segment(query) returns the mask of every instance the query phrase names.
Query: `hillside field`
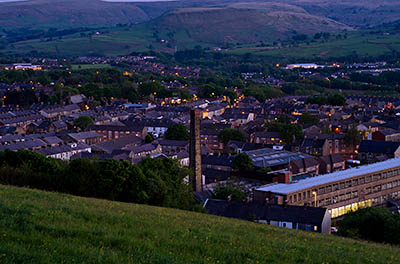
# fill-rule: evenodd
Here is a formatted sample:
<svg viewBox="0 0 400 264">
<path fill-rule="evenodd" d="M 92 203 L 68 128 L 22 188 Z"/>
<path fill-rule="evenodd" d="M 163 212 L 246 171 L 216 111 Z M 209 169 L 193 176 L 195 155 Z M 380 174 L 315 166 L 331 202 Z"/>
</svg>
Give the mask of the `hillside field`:
<svg viewBox="0 0 400 264">
<path fill-rule="evenodd" d="M 308 44 L 303 43 L 295 47 L 265 47 L 245 46 L 233 48 L 227 51 L 228 53 L 235 54 L 244 54 L 249 53 L 260 56 L 294 59 L 308 58 L 309 59 L 347 56 L 356 54 L 361 57 L 378 56 L 391 53 L 393 51 L 400 51 L 400 35 L 368 34 L 360 31 L 358 32 L 349 32 L 347 39 L 333 39 L 323 43 L 319 42 L 311 42 Z"/>
<path fill-rule="evenodd" d="M 8 55 L 13 54 L 24 55 L 32 53 L 41 54 L 45 56 L 63 56 L 61 57 L 94 55 L 103 56 L 120 56 L 127 55 L 133 52 L 137 52 L 146 51 L 152 49 L 165 52 L 173 52 L 176 46 L 180 49 L 189 49 L 199 44 L 188 36 L 183 30 L 174 31 L 174 40 L 170 43 L 161 43 L 161 39 L 168 39 L 167 35 L 169 31 L 162 30 L 158 31 L 146 24 L 140 24 L 132 27 L 112 28 L 98 35 L 94 35 L 90 38 L 79 34 L 72 34 L 59 39 L 55 38 L 50 40 L 37 39 L 17 42 L 9 45 L 6 49 L 0 50 L 0 52 Z M 157 31 L 157 36 L 160 40 L 157 41 L 153 34 Z M 207 45 L 201 45 L 206 47 Z"/>
<path fill-rule="evenodd" d="M 62 194 L 52 193 L 0 185 L 0 263 L 400 263 L 400 248 L 353 240 L 332 236 L 285 229 L 254 223 L 171 209 L 82 198 Z"/>
<path fill-rule="evenodd" d="M 178 50 L 189 49 L 199 45 L 205 48 L 218 46 L 203 42 L 199 42 L 189 36 L 185 30 L 181 30 L 173 31 L 173 37 L 171 38 L 171 31 L 166 29 L 156 30 L 145 23 L 131 27 L 115 28 L 99 35 L 93 35 L 91 38 L 87 37 L 83 37 L 79 34 L 74 34 L 66 36 L 61 39 L 54 39 L 50 41 L 38 40 L 23 41 L 12 44 L 7 48 L 0 51 L 5 54 L 28 54 L 34 52 L 38 54 L 42 54 L 56 56 L 78 56 L 93 55 L 114 56 L 125 55 L 135 52 L 146 51 L 152 49 L 157 51 L 170 52 L 174 52 L 176 47 Z M 347 39 L 336 39 L 333 37 L 326 42 L 310 42 L 309 44 L 303 43 L 293 47 L 280 47 L 272 46 L 272 42 L 266 47 L 258 47 L 253 44 L 247 44 L 235 45 L 224 52 L 241 55 L 249 53 L 259 56 L 273 58 L 277 60 L 284 59 L 296 61 L 304 59 L 311 60 L 317 58 L 335 58 L 357 54 L 359 57 L 378 56 L 389 54 L 393 51 L 400 51 L 400 35 L 396 35 L 370 34 L 366 31 L 355 31 L 351 32 L 347 32 Z M 157 31 L 156 35 L 158 39 L 165 39 L 169 43 L 162 43 L 156 39 L 153 33 Z"/>
</svg>

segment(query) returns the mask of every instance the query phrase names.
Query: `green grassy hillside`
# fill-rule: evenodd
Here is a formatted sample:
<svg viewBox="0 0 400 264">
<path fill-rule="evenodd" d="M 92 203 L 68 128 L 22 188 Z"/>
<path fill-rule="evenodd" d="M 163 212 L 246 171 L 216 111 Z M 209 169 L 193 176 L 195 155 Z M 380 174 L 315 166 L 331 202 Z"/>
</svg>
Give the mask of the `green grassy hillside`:
<svg viewBox="0 0 400 264">
<path fill-rule="evenodd" d="M 400 2 L 396 0 L 384 0 L 380 1 L 364 0 L 353 1 L 349 0 L 330 1 L 326 0 L 281 0 L 277 1 L 247 0 L 211 0 L 205 1 L 195 0 L 143 3 L 112 3 L 99 0 L 31 0 L 22 2 L 0 3 L 0 53 L 6 55 L 59 56 L 76 56 L 91 55 L 110 56 L 125 55 L 150 49 L 166 52 L 191 48 L 200 45 L 204 47 L 227 46 L 234 47 L 233 53 L 256 53 L 257 55 L 296 59 L 315 57 L 337 57 L 351 55 L 356 51 L 359 56 L 378 56 L 394 50 L 398 50 L 397 43 L 398 36 L 383 36 L 361 37 L 352 39 L 315 43 L 282 49 L 267 47 L 253 47 L 261 42 L 272 44 L 275 41 L 290 39 L 297 34 L 306 34 L 310 37 L 317 32 L 333 32 L 340 33 L 347 29 L 350 37 L 353 28 L 373 26 L 398 20 L 400 9 Z"/>
<path fill-rule="evenodd" d="M 190 0 L 170 1 L 143 3 L 144 1 L 133 3 L 120 2 L 112 3 L 99 0 L 30 0 L 28 1 L 0 3 L 0 26 L 5 27 L 36 27 L 47 28 L 51 27 L 105 25 L 120 23 L 133 23 L 147 21 L 158 16 L 167 11 L 178 8 L 197 7 L 225 7 L 252 8 L 268 10 L 297 12 L 301 11 L 311 15 L 331 18 L 347 25 L 364 27 L 377 25 L 399 19 L 400 5 L 399 0 L 338 0 L 334 1 L 328 0 L 272 0 L 268 1 L 262 0 Z"/>
<path fill-rule="evenodd" d="M 388 246 L 346 239 L 333 236 L 284 229 L 242 221 L 183 211 L 139 205 L 80 198 L 72 196 L 4 186 L 0 186 L 0 263 L 400 263 L 400 249 Z"/>
<path fill-rule="evenodd" d="M 282 5 L 281 12 L 279 7 L 271 5 L 257 5 L 253 4 L 247 9 L 243 4 L 234 5 L 235 8 L 185 8 L 172 11 L 151 22 L 154 28 L 165 29 L 170 31 L 179 30 L 184 30 L 193 39 L 199 42 L 222 44 L 229 42 L 254 43 L 260 41 L 272 41 L 278 39 L 287 39 L 294 35 L 294 31 L 300 34 L 312 34 L 323 31 L 328 32 L 335 32 L 352 29 L 345 25 L 329 19 L 310 15 L 301 9 L 287 9 Z"/>
<path fill-rule="evenodd" d="M 400 3 L 398 0 L 336 0 L 335 1 L 329 0 L 281 0 L 284 2 L 299 6 L 303 8 L 308 12 L 314 15 L 328 17 L 348 25 L 365 28 L 377 26 L 381 24 L 395 21 L 399 19 Z"/>
<path fill-rule="evenodd" d="M 22 41 L 10 44 L 3 50 L 0 49 L 0 53 L 24 55 L 25 54 L 41 54 L 44 56 L 82 56 L 89 55 L 112 56 L 126 55 L 135 52 L 149 50 L 150 46 L 156 50 L 167 52 L 173 52 L 176 45 L 180 49 L 192 48 L 200 43 L 190 38 L 187 33 L 181 30 L 174 31 L 173 41 L 167 35 L 171 31 L 155 29 L 146 24 L 141 24 L 130 27 L 115 28 L 107 29 L 107 32 L 98 35 L 86 36 L 82 36 L 79 34 L 73 34 L 65 36 L 61 39 L 55 38 L 51 40 L 37 39 Z M 170 43 L 160 43 L 162 38 L 168 39 Z M 155 32 L 158 32 L 156 37 Z"/>
<path fill-rule="evenodd" d="M 70 27 L 98 25 L 107 25 L 121 23 L 132 23 L 145 21 L 149 19 L 148 14 L 136 5 L 127 3 L 109 3 L 101 1 L 87 0 L 34 0 L 30 1 L 5 3 L 0 3 L 0 24 L 4 27 L 24 27 L 47 28 L 52 27 L 56 28 L 61 27 Z"/>
<path fill-rule="evenodd" d="M 255 55 L 278 58 L 284 58 L 293 60 L 300 59 L 327 58 L 336 58 L 344 56 L 348 56 L 356 54 L 360 57 L 375 57 L 386 54 L 390 54 L 394 51 L 400 51 L 400 35 L 369 34 L 366 32 L 358 31 L 356 32 L 348 32 L 347 35 L 348 35 L 347 39 L 337 39 L 333 38 L 326 42 L 313 42 L 300 44 L 294 47 L 265 47 L 245 46 L 245 45 L 231 49 L 227 52 L 234 54 L 242 54 L 251 53 Z"/>
</svg>

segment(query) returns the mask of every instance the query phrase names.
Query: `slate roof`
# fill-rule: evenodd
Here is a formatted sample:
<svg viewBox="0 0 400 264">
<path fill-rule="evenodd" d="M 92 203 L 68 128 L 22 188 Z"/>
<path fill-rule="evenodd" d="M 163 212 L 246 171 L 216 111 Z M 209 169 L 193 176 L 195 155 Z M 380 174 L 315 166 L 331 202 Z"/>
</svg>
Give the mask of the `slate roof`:
<svg viewBox="0 0 400 264">
<path fill-rule="evenodd" d="M 320 160 L 327 164 L 342 162 L 346 161 L 345 160 L 345 159 L 342 155 L 338 154 L 333 154 L 331 155 L 323 156 L 319 157 Z"/>
<path fill-rule="evenodd" d="M 264 205 L 260 203 L 252 202 L 254 203 L 243 203 L 232 201 L 210 199 L 205 203 L 205 207 L 210 214 L 232 218 L 247 220 L 254 217 L 259 220 L 292 222 L 297 223 L 317 225 L 321 225 L 328 209 L 319 207 L 284 206 L 276 205 Z"/>
<path fill-rule="evenodd" d="M 244 153 L 248 154 L 253 161 L 255 166 L 263 168 L 275 166 L 287 164 L 291 161 L 302 158 L 309 157 L 309 155 L 301 153 L 295 153 L 283 150 L 275 150 L 267 148 L 255 150 L 249 151 L 245 151 Z"/>
<path fill-rule="evenodd" d="M 225 154 L 220 154 L 222 155 L 202 155 L 202 164 L 205 165 L 225 166 L 229 167 L 232 165 L 234 158 L 233 156 Z"/>
<path fill-rule="evenodd" d="M 141 132 L 144 128 L 144 126 L 128 126 L 114 125 L 110 125 L 104 124 L 106 125 L 89 125 L 87 128 L 87 130 L 91 130 L 92 131 L 96 130 L 101 131 L 132 131 Z"/>
<path fill-rule="evenodd" d="M 278 132 L 265 132 L 261 131 L 259 132 L 254 132 L 253 135 L 254 137 L 265 138 L 280 138 L 280 133 Z"/>
<path fill-rule="evenodd" d="M 15 151 L 25 149 L 30 149 L 34 148 L 43 147 L 47 145 L 48 144 L 39 139 L 35 139 L 31 140 L 27 140 L 22 142 L 13 143 L 8 145 L 0 145 L 0 151 L 2 151 L 6 149 L 9 149 Z"/>
<path fill-rule="evenodd" d="M 86 96 L 81 94 L 77 94 L 79 95 L 74 95 L 70 97 L 72 103 L 74 104 L 78 104 L 84 102 L 88 101 L 87 100 Z"/>
<path fill-rule="evenodd" d="M 156 142 L 162 146 L 170 146 L 183 147 L 187 147 L 189 145 L 189 141 L 173 140 L 157 140 Z"/>
<path fill-rule="evenodd" d="M 379 132 L 383 134 L 385 136 L 391 135 L 398 134 L 400 133 L 400 131 L 394 129 L 388 128 L 378 131 Z"/>
<path fill-rule="evenodd" d="M 76 143 L 76 147 L 72 147 L 71 144 L 64 145 L 45 148 L 43 148 L 36 151 L 46 156 L 54 155 L 57 154 L 70 152 L 76 150 L 81 150 L 89 148 L 89 147 L 87 144 L 83 143 Z"/>
<path fill-rule="evenodd" d="M 168 119 L 142 119 L 134 118 L 130 118 L 127 120 L 123 122 L 128 126 L 139 127 L 169 127 L 176 124 L 176 123 Z"/>
<path fill-rule="evenodd" d="M 43 138 L 43 141 L 51 145 L 54 145 L 63 143 L 64 141 L 59 138 L 56 136 L 49 136 L 51 137 L 47 137 Z"/>
<path fill-rule="evenodd" d="M 385 161 L 362 166 L 352 168 L 347 170 L 339 171 L 310 178 L 307 178 L 294 183 L 288 184 L 278 183 L 280 184 L 272 184 L 264 186 L 257 188 L 258 191 L 269 192 L 281 194 L 287 194 L 300 191 L 311 188 L 327 184 L 334 182 L 340 181 L 363 175 L 370 174 L 375 172 L 393 168 L 400 167 L 400 158 L 393 158 Z"/>
<path fill-rule="evenodd" d="M 18 123 L 31 121 L 35 121 L 43 119 L 43 116 L 39 114 L 35 114 L 33 115 L 23 116 L 13 117 L 15 118 L 4 119 L 0 120 L 0 124 L 1 123 L 5 125 Z"/>
<path fill-rule="evenodd" d="M 360 144 L 358 151 L 360 153 L 367 153 L 388 154 L 394 154 L 394 153 L 400 146 L 400 142 L 389 142 L 381 141 L 363 140 Z"/>
<path fill-rule="evenodd" d="M 4 126 L 0 127 L 0 134 L 5 134 L 12 133 L 16 131 L 16 127 L 14 126 Z"/>
<path fill-rule="evenodd" d="M 322 148 L 325 142 L 325 140 L 323 139 L 309 139 L 306 138 L 302 141 L 301 146 L 303 147 L 320 148 Z"/>
<path fill-rule="evenodd" d="M 57 113 L 67 111 L 80 111 L 80 107 L 78 105 L 74 104 L 70 104 L 70 105 L 63 106 L 59 106 L 54 108 L 48 108 L 41 111 L 44 111 L 46 113 Z"/>
<path fill-rule="evenodd" d="M 86 132 L 73 133 L 69 133 L 68 136 L 74 140 L 77 141 L 87 139 L 101 137 L 103 137 L 103 135 L 98 133 L 94 131 L 84 131 Z"/>
<path fill-rule="evenodd" d="M 299 168 L 307 168 L 311 167 L 316 166 L 319 164 L 318 160 L 314 157 L 308 157 L 301 159 L 297 159 L 290 162 L 291 164 L 297 166 Z"/>
<path fill-rule="evenodd" d="M 159 145 L 150 143 L 148 144 L 139 145 L 135 146 L 131 146 L 123 148 L 123 150 L 128 150 L 136 154 L 139 153 L 151 151 L 156 150 L 158 146 Z"/>
<path fill-rule="evenodd" d="M 112 153 L 114 149 L 115 150 L 118 150 L 123 148 L 127 146 L 132 146 L 141 144 L 144 141 L 140 138 L 133 134 L 125 136 L 113 140 L 102 142 L 91 146 L 94 148 L 108 153 Z"/>
<path fill-rule="evenodd" d="M 54 125 L 56 129 L 60 129 L 68 127 L 67 126 L 67 125 L 64 121 L 58 120 L 60 121 L 54 121 L 53 124 Z"/>
<path fill-rule="evenodd" d="M 230 176 L 231 178 L 231 172 L 229 171 L 212 169 L 210 168 L 205 168 L 203 169 L 202 170 L 202 174 L 205 176 L 206 184 L 212 183 L 216 181 L 218 182 L 227 180 Z"/>
<path fill-rule="evenodd" d="M 271 148 L 274 146 L 271 144 L 265 144 L 253 143 L 237 141 L 229 141 L 227 144 L 228 147 L 235 148 L 239 148 L 243 150 L 241 151 L 248 151 L 260 149 L 267 148 Z"/>
</svg>

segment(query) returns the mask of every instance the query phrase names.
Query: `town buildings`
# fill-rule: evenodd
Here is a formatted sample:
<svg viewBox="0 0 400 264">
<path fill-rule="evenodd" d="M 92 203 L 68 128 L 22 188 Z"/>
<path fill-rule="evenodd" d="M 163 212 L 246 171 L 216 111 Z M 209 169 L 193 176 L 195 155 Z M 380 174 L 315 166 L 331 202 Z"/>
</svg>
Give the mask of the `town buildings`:
<svg viewBox="0 0 400 264">
<path fill-rule="evenodd" d="M 267 185 L 256 189 L 254 193 L 254 198 L 256 201 L 263 202 L 267 201 L 276 204 L 281 204 L 321 207 L 328 208 L 333 218 L 341 216 L 351 211 L 370 206 L 377 206 L 384 205 L 388 200 L 400 198 L 400 159 L 396 158 L 380 162 L 331 173 L 309 178 L 293 183 L 280 183 Z"/>
</svg>

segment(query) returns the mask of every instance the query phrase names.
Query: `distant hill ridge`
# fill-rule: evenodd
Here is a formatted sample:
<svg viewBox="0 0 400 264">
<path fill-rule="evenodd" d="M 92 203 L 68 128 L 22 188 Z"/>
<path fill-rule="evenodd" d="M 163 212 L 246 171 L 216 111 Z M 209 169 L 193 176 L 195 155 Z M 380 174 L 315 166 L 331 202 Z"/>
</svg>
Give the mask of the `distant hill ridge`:
<svg viewBox="0 0 400 264">
<path fill-rule="evenodd" d="M 44 27 L 106 25 L 121 23 L 136 23 L 148 21 L 159 16 L 165 12 L 179 8 L 208 8 L 212 7 L 250 9 L 285 12 L 293 12 L 334 19 L 349 26 L 374 26 L 384 23 L 388 23 L 398 19 L 400 12 L 400 2 L 396 0 L 338 0 L 334 1 L 326 0 L 240 0 L 210 0 L 206 1 L 196 0 L 189 0 L 154 2 L 109 2 L 98 0 L 30 0 L 28 1 L 6 2 L 0 3 L 0 22 L 3 27 L 16 26 L 33 26 L 37 24 Z"/>
<path fill-rule="evenodd" d="M 267 41 L 274 40 L 278 38 L 284 39 L 296 34 L 312 34 L 323 31 L 326 32 L 337 32 L 345 30 L 350 30 L 353 28 L 327 18 L 318 17 L 309 14 L 300 9 L 300 12 L 288 11 L 278 11 L 274 8 L 271 12 L 265 9 L 226 7 L 228 8 L 219 8 L 183 8 L 170 11 L 149 23 L 155 28 L 166 29 L 171 31 L 176 30 L 185 30 L 191 37 L 197 41 L 202 42 L 224 43 L 225 42 L 236 41 L 244 43 L 251 43 L 259 41 Z"/>
</svg>

